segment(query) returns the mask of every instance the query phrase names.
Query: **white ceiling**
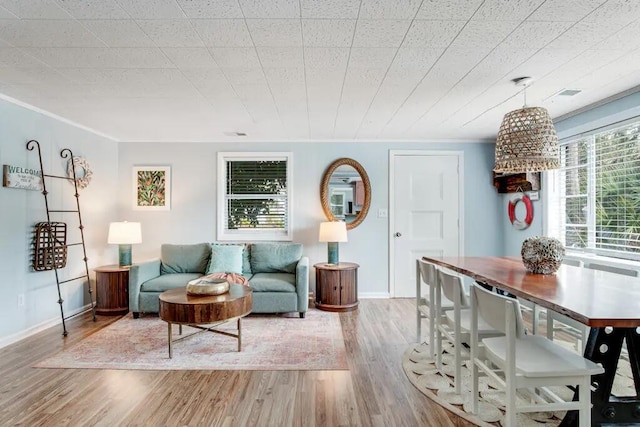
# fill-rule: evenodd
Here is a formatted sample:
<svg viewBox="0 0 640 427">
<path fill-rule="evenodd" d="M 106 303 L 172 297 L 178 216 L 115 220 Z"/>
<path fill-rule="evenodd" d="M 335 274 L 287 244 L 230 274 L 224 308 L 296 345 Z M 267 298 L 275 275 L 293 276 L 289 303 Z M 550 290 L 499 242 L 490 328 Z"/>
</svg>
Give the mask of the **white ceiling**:
<svg viewBox="0 0 640 427">
<path fill-rule="evenodd" d="M 640 0 L 130 0 L 0 0 L 0 93 L 123 141 L 428 140 L 473 140 L 494 138 L 503 114 L 522 105 L 523 99 L 510 79 L 533 75 L 536 81 L 527 92 L 528 104 L 546 106 L 555 118 L 589 104 L 640 85 Z M 565 88 L 583 90 L 574 97 L 552 96 Z M 228 136 L 236 131 L 248 136 Z"/>
</svg>

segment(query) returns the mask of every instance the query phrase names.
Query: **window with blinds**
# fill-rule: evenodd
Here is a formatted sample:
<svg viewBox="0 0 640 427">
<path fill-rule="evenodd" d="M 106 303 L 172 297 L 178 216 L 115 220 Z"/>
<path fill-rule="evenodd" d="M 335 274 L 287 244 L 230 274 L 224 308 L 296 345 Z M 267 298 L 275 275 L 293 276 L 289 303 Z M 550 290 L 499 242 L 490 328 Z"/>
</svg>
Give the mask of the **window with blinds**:
<svg viewBox="0 0 640 427">
<path fill-rule="evenodd" d="M 636 120 L 623 125 L 565 140 L 561 144 L 561 168 L 553 173 L 551 182 L 555 187 L 550 190 L 549 230 L 556 231 L 569 250 L 573 249 L 597 253 L 602 255 L 633 259 L 640 259 L 640 142 L 639 137 L 640 121 Z"/>
<path fill-rule="evenodd" d="M 290 189 L 291 153 L 219 153 L 219 202 L 218 240 L 290 240 L 291 219 Z"/>
</svg>

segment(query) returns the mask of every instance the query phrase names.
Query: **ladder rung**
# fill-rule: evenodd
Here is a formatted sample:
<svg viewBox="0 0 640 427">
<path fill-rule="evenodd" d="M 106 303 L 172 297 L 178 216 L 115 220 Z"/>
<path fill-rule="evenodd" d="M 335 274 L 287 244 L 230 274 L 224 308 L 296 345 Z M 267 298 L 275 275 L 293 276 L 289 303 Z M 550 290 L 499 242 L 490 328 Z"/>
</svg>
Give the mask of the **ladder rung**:
<svg viewBox="0 0 640 427">
<path fill-rule="evenodd" d="M 67 320 L 78 316 L 92 311 L 92 308 L 90 307 L 86 309 L 74 314 L 73 314 L 63 318 L 66 320 Z M 95 306 L 95 301 L 94 304 Z"/>
<path fill-rule="evenodd" d="M 43 176 L 53 178 L 64 179 L 73 181 L 73 178 L 72 178 L 65 176 L 59 176 L 55 175 L 43 174 Z"/>
<path fill-rule="evenodd" d="M 51 212 L 62 213 L 76 213 L 79 211 L 77 210 L 49 210 L 50 214 Z"/>
<path fill-rule="evenodd" d="M 81 275 L 83 276 L 74 277 L 76 278 L 68 279 L 63 281 L 59 281 L 59 284 L 65 283 L 76 280 L 84 278 L 88 278 L 88 276 L 86 275 Z"/>
<path fill-rule="evenodd" d="M 76 246 L 84 244 L 81 242 L 77 242 L 79 243 L 73 243 L 65 245 L 68 247 L 71 246 Z"/>
</svg>

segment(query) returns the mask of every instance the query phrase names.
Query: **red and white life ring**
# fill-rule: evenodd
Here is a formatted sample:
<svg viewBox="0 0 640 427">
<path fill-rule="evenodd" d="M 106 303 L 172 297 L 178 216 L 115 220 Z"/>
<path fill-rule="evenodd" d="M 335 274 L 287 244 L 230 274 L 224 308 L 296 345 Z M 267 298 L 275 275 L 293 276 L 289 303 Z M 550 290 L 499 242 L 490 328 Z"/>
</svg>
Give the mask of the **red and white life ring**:
<svg viewBox="0 0 640 427">
<path fill-rule="evenodd" d="M 509 219 L 511 223 L 515 228 L 519 230 L 523 230 L 527 228 L 531 225 L 533 218 L 533 207 L 531 199 L 526 195 L 519 195 L 509 201 L 508 210 Z M 519 202 L 523 202 L 525 206 L 526 211 L 526 215 L 523 221 L 516 218 L 516 206 Z"/>
</svg>

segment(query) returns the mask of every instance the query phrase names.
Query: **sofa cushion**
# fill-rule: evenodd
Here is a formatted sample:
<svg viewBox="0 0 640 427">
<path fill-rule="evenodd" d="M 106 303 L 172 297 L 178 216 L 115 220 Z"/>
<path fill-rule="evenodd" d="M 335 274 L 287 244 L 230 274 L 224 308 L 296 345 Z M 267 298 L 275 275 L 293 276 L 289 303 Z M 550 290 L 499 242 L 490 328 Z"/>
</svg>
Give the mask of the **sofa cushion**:
<svg viewBox="0 0 640 427">
<path fill-rule="evenodd" d="M 200 273 L 176 273 L 172 274 L 165 274 L 149 280 L 143 283 L 140 288 L 141 292 L 162 292 L 180 287 L 185 287 L 189 281 L 202 276 Z"/>
<path fill-rule="evenodd" d="M 161 274 L 178 273 L 197 273 L 204 274 L 208 264 L 211 252 L 210 244 L 204 243 L 198 244 L 177 245 L 169 244 L 163 244 L 161 247 Z"/>
<path fill-rule="evenodd" d="M 255 273 L 252 277 L 249 283 L 254 292 L 296 292 L 295 284 L 296 282 L 295 274 L 285 273 Z"/>
<path fill-rule="evenodd" d="M 250 252 L 251 244 L 247 243 L 211 243 L 212 252 L 215 245 L 216 246 L 239 246 L 243 248 L 242 255 L 242 271 L 238 273 L 242 273 L 245 277 L 251 274 L 250 256 Z M 211 261 L 210 261 L 206 271 L 210 273 L 215 272 L 211 270 Z"/>
<path fill-rule="evenodd" d="M 237 245 L 221 245 L 211 244 L 211 258 L 207 270 L 207 274 L 222 272 L 228 273 L 230 272 L 240 274 L 242 274 L 243 268 L 243 257 L 244 247 Z"/>
<path fill-rule="evenodd" d="M 251 269 L 253 273 L 269 273 L 276 272 L 295 273 L 296 266 L 302 255 L 303 245 L 298 243 L 255 243 L 251 245 Z"/>
</svg>

